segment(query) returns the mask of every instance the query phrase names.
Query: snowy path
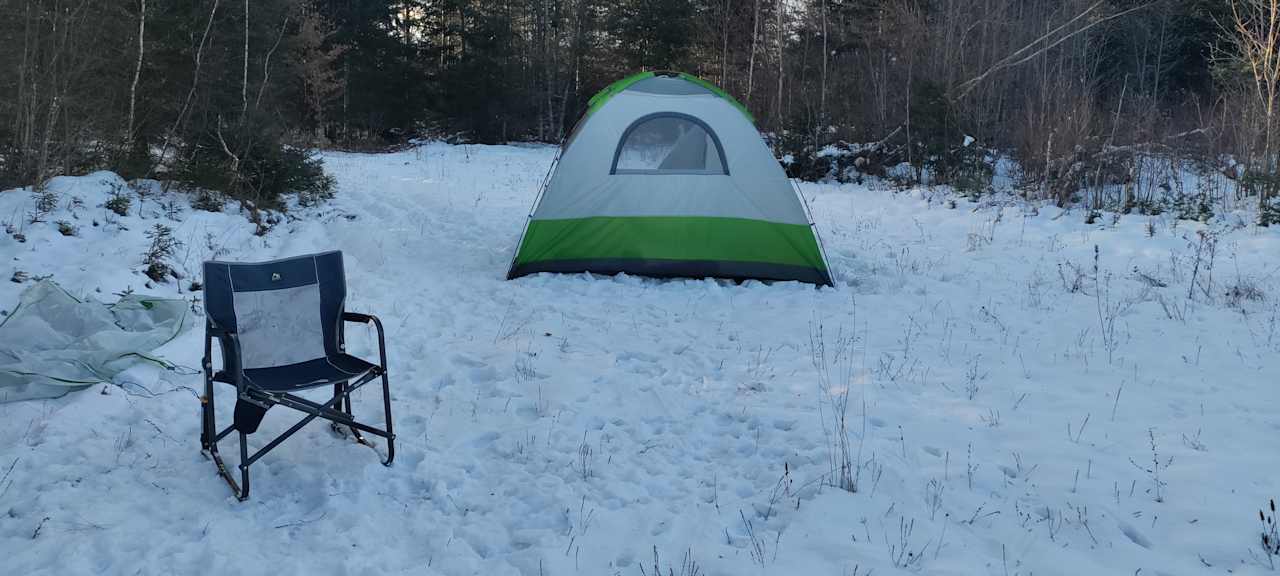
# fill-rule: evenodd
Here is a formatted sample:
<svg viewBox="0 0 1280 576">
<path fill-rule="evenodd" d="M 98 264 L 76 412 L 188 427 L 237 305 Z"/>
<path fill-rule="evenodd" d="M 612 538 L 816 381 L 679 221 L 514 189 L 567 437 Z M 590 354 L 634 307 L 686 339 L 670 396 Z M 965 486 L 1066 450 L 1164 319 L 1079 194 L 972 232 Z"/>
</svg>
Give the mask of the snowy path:
<svg viewBox="0 0 1280 576">
<path fill-rule="evenodd" d="M 311 426 L 255 465 L 253 499 L 238 504 L 198 451 L 198 377 L 146 367 L 130 371 L 130 391 L 96 388 L 51 401 L 0 404 L 0 549 L 11 574 L 638 574 L 651 571 L 655 546 L 677 574 L 686 551 L 705 574 L 1130 574 L 1259 573 L 1256 510 L 1280 491 L 1280 231 L 1180 223 L 1136 217 L 1085 226 L 1081 213 L 947 206 L 922 192 L 896 194 L 854 186 L 804 185 L 841 288 L 543 275 L 508 283 L 503 276 L 551 148 L 430 146 L 390 155 L 328 154 L 327 166 L 340 179 L 337 199 L 258 238 L 240 215 L 185 212 L 175 227 L 189 248 L 182 260 L 189 274 L 215 249 L 224 257 L 257 260 L 332 248 L 346 252 L 350 310 L 378 313 L 387 325 L 398 442 L 397 463 L 384 469 L 367 448 L 340 441 L 322 425 Z M 0 254 L 31 275 L 50 274 L 74 291 L 112 293 L 143 282 L 135 273 L 144 228 L 163 218 L 152 200 L 118 227 L 81 225 L 80 237 L 64 239 L 48 223 L 29 226 L 27 244 L 0 237 Z M 845 393 L 855 493 L 830 487 L 833 398 Z M 88 178 L 65 182 L 67 195 L 85 195 L 80 218 L 102 218 L 102 195 Z M 161 352 L 185 367 L 199 365 L 199 329 Z M 25 211 L 27 192 L 0 193 L 0 215 Z M 1210 277 L 1207 251 L 1196 268 L 1200 229 L 1218 238 Z M 1263 296 L 1234 305 L 1227 291 L 1249 284 Z M 276 409 L 263 425 L 267 433 L 282 431 L 293 418 Z M 349 333 L 355 354 L 372 352 L 360 328 Z M 10 308 L 22 286 L 5 282 L 0 308 Z M 367 390 L 363 406 L 376 421 L 378 392 Z M 823 342 L 823 371 L 815 367 L 814 341 Z M 1151 474 L 1154 441 L 1160 475 Z"/>
</svg>

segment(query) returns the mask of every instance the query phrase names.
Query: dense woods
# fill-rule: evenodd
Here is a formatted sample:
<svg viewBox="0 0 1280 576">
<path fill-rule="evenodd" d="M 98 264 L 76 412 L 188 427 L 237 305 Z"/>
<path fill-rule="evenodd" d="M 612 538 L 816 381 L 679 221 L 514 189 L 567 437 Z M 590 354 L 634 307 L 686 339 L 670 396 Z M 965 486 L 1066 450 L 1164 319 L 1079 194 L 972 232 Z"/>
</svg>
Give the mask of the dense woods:
<svg viewBox="0 0 1280 576">
<path fill-rule="evenodd" d="M 1025 193 L 1067 204 L 1083 200 L 1124 209 L 1156 210 L 1150 187 L 1170 184 L 1151 174 L 1192 170 L 1207 176 L 1189 195 L 1235 195 L 1267 206 L 1277 187 L 1275 115 L 1280 86 L 1280 4 L 1265 0 L 2 0 L 0 18 L 0 187 L 40 182 L 51 175 L 106 167 L 129 177 L 149 176 L 271 204 L 285 190 L 327 191 L 328 181 L 306 151 L 318 147 L 380 147 L 420 135 L 484 142 L 525 141 L 558 142 L 572 127 L 592 94 L 620 77 L 639 70 L 681 69 L 715 82 L 744 103 L 794 175 L 804 177 L 875 175 L 943 183 L 979 194 L 989 182 L 997 158 L 1013 159 Z M 831 145 L 844 154 L 816 154 Z M 906 162 L 912 171 L 889 171 Z"/>
</svg>

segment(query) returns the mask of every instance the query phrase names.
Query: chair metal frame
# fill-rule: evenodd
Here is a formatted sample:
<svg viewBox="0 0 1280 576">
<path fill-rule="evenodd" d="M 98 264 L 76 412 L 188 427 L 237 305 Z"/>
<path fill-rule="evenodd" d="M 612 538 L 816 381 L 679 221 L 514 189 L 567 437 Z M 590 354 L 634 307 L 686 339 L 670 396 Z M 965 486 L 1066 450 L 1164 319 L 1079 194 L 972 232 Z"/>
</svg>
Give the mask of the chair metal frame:
<svg viewBox="0 0 1280 576">
<path fill-rule="evenodd" d="M 363 373 L 344 380 L 322 382 L 298 387 L 293 390 L 313 389 L 332 384 L 334 393 L 329 400 L 319 403 L 288 392 L 268 390 L 256 386 L 244 376 L 241 366 L 241 344 L 237 333 L 219 325 L 207 314 L 203 362 L 205 393 L 200 397 L 202 418 L 200 441 L 202 449 L 214 462 L 218 473 L 227 483 L 240 501 L 248 500 L 250 485 L 250 466 L 315 419 L 329 420 L 335 432 L 342 434 L 345 427 L 357 443 L 373 447 L 362 432 L 386 439 L 387 453 L 381 461 L 384 466 L 390 466 L 394 460 L 395 452 L 384 328 L 381 321 L 373 315 L 341 311 L 338 335 L 339 350 L 345 352 L 345 332 L 342 328 L 347 323 L 373 324 L 376 328 L 379 352 L 379 363 Z M 236 389 L 237 404 L 244 403 L 262 410 L 278 405 L 305 413 L 305 417 L 253 453 L 249 453 L 248 436 L 256 430 L 256 422 L 248 433 L 234 422 L 219 432 L 216 425 L 215 374 L 225 374 Z M 351 394 L 376 379 L 381 379 L 385 425 L 382 429 L 357 421 L 352 411 Z M 240 482 L 236 481 L 219 452 L 218 443 L 233 432 L 239 432 Z M 215 339 L 220 343 L 222 370 L 215 373 L 213 361 L 213 343 Z"/>
</svg>

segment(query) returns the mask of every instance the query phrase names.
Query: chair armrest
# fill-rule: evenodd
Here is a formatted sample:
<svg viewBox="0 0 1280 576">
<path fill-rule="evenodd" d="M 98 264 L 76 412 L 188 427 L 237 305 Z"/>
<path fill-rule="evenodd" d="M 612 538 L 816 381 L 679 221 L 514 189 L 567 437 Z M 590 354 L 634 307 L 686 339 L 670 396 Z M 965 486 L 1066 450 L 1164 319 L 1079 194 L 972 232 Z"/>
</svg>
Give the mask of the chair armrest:
<svg viewBox="0 0 1280 576">
<path fill-rule="evenodd" d="M 232 378 L 237 389 L 243 388 L 244 384 L 243 374 L 241 368 L 241 347 L 238 334 L 232 331 L 225 329 L 210 322 L 206 327 L 206 357 L 204 361 L 204 367 L 212 378 L 212 358 L 209 345 L 212 339 L 217 339 L 222 353 L 222 371 Z"/>
<path fill-rule="evenodd" d="M 382 323 L 379 318 L 374 315 L 343 311 L 342 320 L 346 322 L 359 323 L 364 324 L 373 323 L 377 331 L 380 360 L 380 366 L 385 374 L 387 367 L 384 329 Z"/>
<path fill-rule="evenodd" d="M 348 312 L 344 311 L 342 317 L 343 321 L 357 323 L 381 323 L 376 317 L 372 315 L 353 312 Z"/>
</svg>

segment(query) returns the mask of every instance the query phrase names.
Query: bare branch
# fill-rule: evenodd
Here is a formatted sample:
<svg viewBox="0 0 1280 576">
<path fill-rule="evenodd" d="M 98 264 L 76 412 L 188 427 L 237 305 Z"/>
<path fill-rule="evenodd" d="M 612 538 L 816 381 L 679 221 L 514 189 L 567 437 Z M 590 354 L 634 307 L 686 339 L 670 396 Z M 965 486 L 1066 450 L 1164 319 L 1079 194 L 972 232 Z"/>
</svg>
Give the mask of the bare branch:
<svg viewBox="0 0 1280 576">
<path fill-rule="evenodd" d="M 1049 39 L 1078 21 L 1084 18 L 1104 4 L 1106 0 L 1099 0 L 1066 22 L 1041 36 L 996 62 L 979 75 L 959 84 L 956 88 L 956 98 L 963 98 L 994 73 L 1023 64 L 1070 39 L 1083 33 L 1101 24 L 1146 8 L 1154 4 L 1155 0 L 1134 7 L 1093 21 L 1077 29 L 1073 30 L 1050 42 Z M 1037 48 L 1040 43 L 1048 43 Z"/>
<path fill-rule="evenodd" d="M 289 16 L 286 15 L 279 32 L 277 39 L 265 57 L 263 65 L 263 78 L 255 102 L 255 110 L 257 110 L 260 106 L 263 95 L 268 82 L 270 62 L 272 56 L 280 44 L 289 23 Z"/>
</svg>

